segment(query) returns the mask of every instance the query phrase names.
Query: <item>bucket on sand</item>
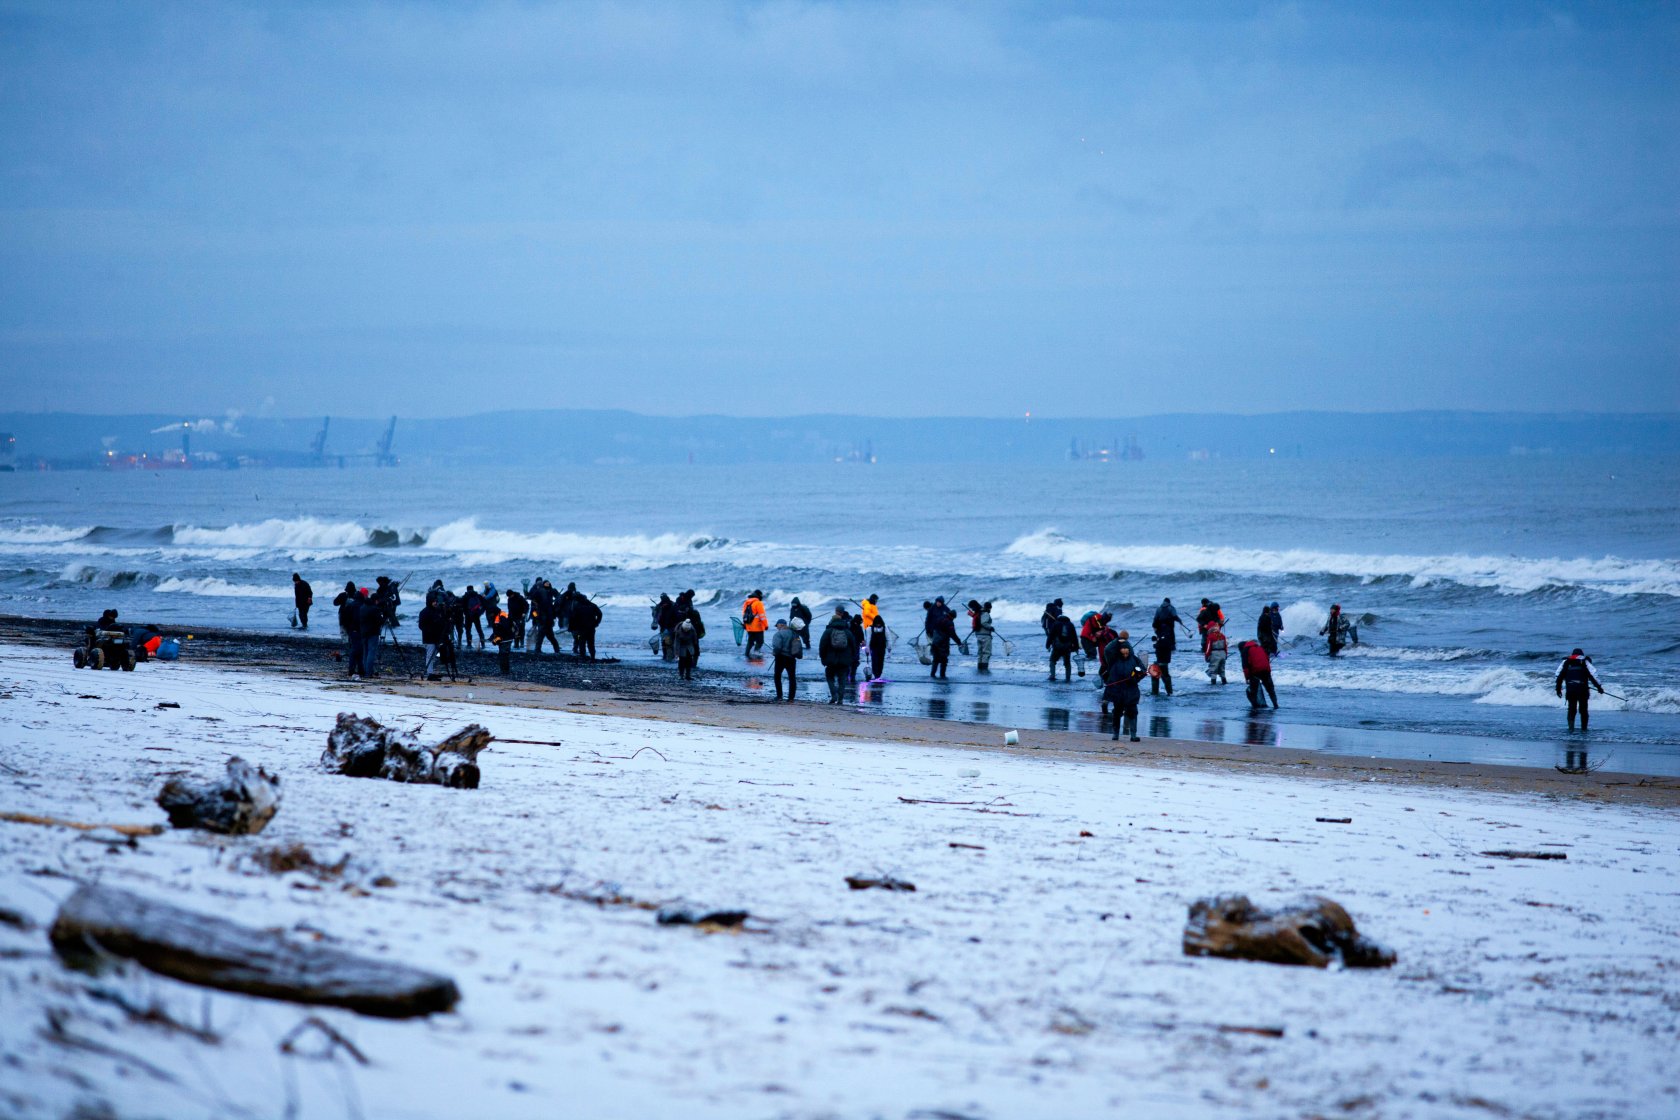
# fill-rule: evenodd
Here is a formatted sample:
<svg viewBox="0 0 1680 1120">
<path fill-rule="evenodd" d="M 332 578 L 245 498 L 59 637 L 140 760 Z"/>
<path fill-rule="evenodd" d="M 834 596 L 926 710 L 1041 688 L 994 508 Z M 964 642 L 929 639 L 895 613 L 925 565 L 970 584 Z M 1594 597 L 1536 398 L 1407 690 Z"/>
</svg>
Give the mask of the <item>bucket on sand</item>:
<svg viewBox="0 0 1680 1120">
<path fill-rule="evenodd" d="M 172 661 L 178 659 L 180 651 L 180 644 L 178 640 L 171 638 L 165 638 L 159 642 L 155 655 L 159 660 Z"/>
<path fill-rule="evenodd" d="M 1018 730 L 1010 730 L 1005 733 L 1004 740 L 1006 746 L 1014 746 L 1019 744 L 1020 738 Z"/>
</svg>

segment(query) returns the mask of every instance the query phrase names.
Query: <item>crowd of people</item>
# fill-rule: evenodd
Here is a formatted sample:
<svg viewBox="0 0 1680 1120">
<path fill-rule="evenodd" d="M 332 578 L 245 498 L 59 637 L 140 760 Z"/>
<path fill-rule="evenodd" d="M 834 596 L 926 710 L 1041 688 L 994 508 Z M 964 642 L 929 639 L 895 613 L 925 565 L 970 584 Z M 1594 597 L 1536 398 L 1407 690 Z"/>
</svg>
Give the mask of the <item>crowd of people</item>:
<svg viewBox="0 0 1680 1120">
<path fill-rule="evenodd" d="M 1137 715 L 1145 679 L 1153 696 L 1174 696 L 1173 662 L 1182 640 L 1192 642 L 1211 687 L 1228 684 L 1229 620 L 1220 604 L 1204 597 L 1189 623 L 1166 597 L 1152 616 L 1147 660 L 1126 629 L 1115 630 L 1111 610 L 1093 607 L 1075 621 L 1060 598 L 1046 603 L 1040 621 L 1050 680 L 1070 682 L 1094 662 L 1104 715 L 1113 710 L 1112 735 L 1137 741 Z M 569 634 L 572 656 L 591 661 L 597 658 L 595 635 L 603 619 L 602 608 L 570 582 L 559 592 L 547 578 L 537 577 L 522 590 L 470 585 L 458 594 L 436 579 L 428 590 L 417 623 L 424 652 L 423 673 L 429 681 L 457 675 L 457 650 L 495 647 L 501 673 L 510 674 L 513 651 L 560 654 L 559 630 Z M 841 704 L 854 686 L 883 683 L 887 655 L 897 636 L 888 626 L 877 595 L 837 603 L 818 634 L 812 609 L 794 596 L 785 617 L 771 620 L 762 590 L 753 590 L 730 623 L 746 660 L 763 662 L 767 640 L 776 699 L 792 702 L 798 697 L 800 664 L 814 647 L 832 704 Z M 932 679 L 947 679 L 953 647 L 976 658 L 975 672 L 989 674 L 997 634 L 990 601 L 968 600 L 965 630 L 959 628 L 959 612 L 940 596 L 922 603 L 922 619 L 911 645 Z M 349 581 L 333 601 L 346 644 L 349 676 L 359 678 L 376 674 L 382 635 L 395 636 L 403 584 L 381 575 L 371 589 Z M 650 650 L 676 665 L 679 678 L 692 681 L 707 632 L 692 588 L 675 594 L 661 593 L 650 607 Z M 1279 707 L 1271 667 L 1286 627 L 1277 601 L 1260 608 L 1253 637 L 1234 644 L 1250 707 Z M 1585 656 L 1578 651 L 1559 669 L 1558 695 L 1568 687 L 1569 725 L 1587 727 L 1587 689 L 1600 687 Z M 1318 632 L 1332 657 L 1359 643 L 1358 624 L 1336 603 Z M 295 625 L 307 630 L 313 588 L 294 572 Z"/>
</svg>

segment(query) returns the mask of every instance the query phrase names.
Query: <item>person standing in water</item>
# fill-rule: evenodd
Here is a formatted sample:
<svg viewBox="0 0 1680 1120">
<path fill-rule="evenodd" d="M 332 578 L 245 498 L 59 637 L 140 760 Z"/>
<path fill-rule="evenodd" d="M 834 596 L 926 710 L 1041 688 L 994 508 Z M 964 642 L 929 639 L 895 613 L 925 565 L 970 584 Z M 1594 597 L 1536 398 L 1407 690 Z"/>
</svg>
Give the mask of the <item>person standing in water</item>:
<svg viewBox="0 0 1680 1120">
<path fill-rule="evenodd" d="M 870 679 L 872 683 L 880 683 L 883 679 L 884 666 L 888 648 L 888 637 L 886 624 L 882 618 L 877 614 L 868 632 L 871 667 Z"/>
<path fill-rule="evenodd" d="M 1333 604 L 1329 617 L 1320 631 L 1320 635 L 1327 636 L 1329 655 L 1333 657 L 1349 644 L 1358 645 L 1357 627 L 1353 625 L 1343 613 L 1339 604 Z"/>
<path fill-rule="evenodd" d="M 294 599 L 297 617 L 296 624 L 303 630 L 308 630 L 308 619 L 309 611 L 313 601 L 312 587 L 308 582 L 302 579 L 299 573 L 294 572 L 292 576 Z"/>
<path fill-rule="evenodd" d="M 804 647 L 809 648 L 811 641 L 810 631 L 813 621 L 813 615 L 810 609 L 796 595 L 790 603 L 789 612 L 789 620 L 790 626 L 797 631 Z M 796 621 L 802 624 L 798 626 L 791 626 Z"/>
<path fill-rule="evenodd" d="M 1264 707 L 1262 695 L 1269 696 L 1273 710 L 1278 707 L 1277 694 L 1272 680 L 1269 656 L 1260 642 L 1246 640 L 1238 643 L 1238 650 L 1241 668 L 1246 684 L 1246 694 L 1252 708 Z"/>
<path fill-rule="evenodd" d="M 1138 708 L 1140 697 L 1139 682 L 1148 674 L 1145 666 L 1136 656 L 1128 639 L 1118 638 L 1114 641 L 1115 653 L 1108 660 L 1104 681 L 1103 699 L 1114 707 L 1113 739 L 1117 741 L 1124 732 L 1132 742 L 1140 742 L 1137 732 Z"/>
<path fill-rule="evenodd" d="M 1151 674 L 1151 695 L 1158 695 L 1163 687 L 1168 698 L 1174 694 L 1170 668 L 1172 657 L 1176 649 L 1176 638 L 1175 623 L 1178 619 L 1176 611 L 1171 611 L 1168 601 L 1162 610 L 1158 610 L 1152 622 L 1155 672 Z"/>
<path fill-rule="evenodd" d="M 969 615 L 971 623 L 971 634 L 974 638 L 977 658 L 976 671 L 983 674 L 988 673 L 995 634 L 995 630 L 991 616 L 991 602 L 982 603 L 971 599 L 968 604 Z"/>
<path fill-rule="evenodd" d="M 1578 711 L 1582 732 L 1588 731 L 1589 716 L 1588 703 L 1590 689 L 1595 689 L 1602 695 L 1604 691 L 1594 672 L 1591 661 L 1578 646 L 1560 665 L 1555 681 L 1557 695 L 1567 701 L 1567 722 L 1569 730 L 1574 730 L 1576 716 Z"/>
<path fill-rule="evenodd" d="M 673 647 L 678 665 L 679 678 L 683 680 L 693 680 L 693 672 L 699 656 L 699 635 L 692 619 L 685 617 L 678 624 L 674 632 Z"/>
<path fill-rule="evenodd" d="M 1049 679 L 1055 681 L 1055 668 L 1058 663 L 1063 664 L 1065 680 L 1071 681 L 1073 674 L 1071 656 L 1079 647 L 1078 630 L 1073 620 L 1060 612 L 1060 608 L 1048 622 L 1047 641 L 1050 650 Z"/>
<path fill-rule="evenodd" d="M 1210 683 L 1226 684 L 1226 665 L 1228 650 L 1227 640 L 1217 621 L 1210 621 L 1203 633 L 1203 654 L 1206 661 L 1207 672 Z"/>
<path fill-rule="evenodd" d="M 769 627 L 766 609 L 763 603 L 763 594 L 761 590 L 755 590 L 743 601 L 741 613 L 742 628 L 745 635 L 745 643 L 744 656 L 748 659 L 762 658 L 765 634 Z"/>
<path fill-rule="evenodd" d="M 851 663 L 851 647 L 852 639 L 849 621 L 843 608 L 836 607 L 818 644 L 819 657 L 823 665 L 830 694 L 830 704 L 840 705 L 843 701 L 846 677 Z"/>
<path fill-rule="evenodd" d="M 1279 636 L 1285 629 L 1278 603 L 1273 602 L 1261 610 L 1257 622 L 1257 639 L 1269 657 L 1274 657 L 1278 654 Z"/>
</svg>

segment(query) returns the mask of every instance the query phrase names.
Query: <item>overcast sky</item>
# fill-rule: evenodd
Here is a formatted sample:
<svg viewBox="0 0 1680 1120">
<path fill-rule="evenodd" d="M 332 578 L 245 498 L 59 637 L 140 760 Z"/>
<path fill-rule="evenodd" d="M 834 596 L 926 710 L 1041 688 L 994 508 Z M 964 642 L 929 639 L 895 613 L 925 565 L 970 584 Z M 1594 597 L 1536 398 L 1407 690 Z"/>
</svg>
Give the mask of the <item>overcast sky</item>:
<svg viewBox="0 0 1680 1120">
<path fill-rule="evenodd" d="M 1177 410 L 1680 409 L 1680 4 L 1033 4 L 1027 3 L 316 4 L 0 4 L 0 409 L 446 415 L 506 407 L 619 407 L 646 412 L 1123 415 Z"/>
</svg>

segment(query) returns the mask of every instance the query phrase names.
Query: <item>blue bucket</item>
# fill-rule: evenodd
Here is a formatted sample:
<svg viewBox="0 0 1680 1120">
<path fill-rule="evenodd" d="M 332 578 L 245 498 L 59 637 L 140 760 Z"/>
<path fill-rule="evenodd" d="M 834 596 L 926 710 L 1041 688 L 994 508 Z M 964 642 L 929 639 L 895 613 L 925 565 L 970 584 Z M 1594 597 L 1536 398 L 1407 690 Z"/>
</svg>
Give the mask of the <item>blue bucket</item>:
<svg viewBox="0 0 1680 1120">
<path fill-rule="evenodd" d="M 165 638 L 160 641 L 155 657 L 161 660 L 172 661 L 178 658 L 180 651 L 180 644 L 177 639 Z"/>
</svg>

